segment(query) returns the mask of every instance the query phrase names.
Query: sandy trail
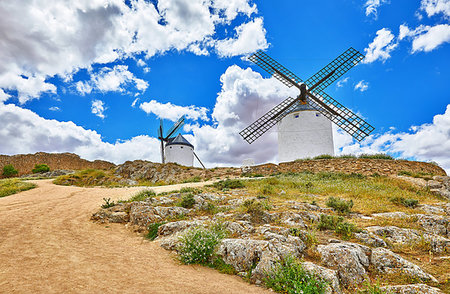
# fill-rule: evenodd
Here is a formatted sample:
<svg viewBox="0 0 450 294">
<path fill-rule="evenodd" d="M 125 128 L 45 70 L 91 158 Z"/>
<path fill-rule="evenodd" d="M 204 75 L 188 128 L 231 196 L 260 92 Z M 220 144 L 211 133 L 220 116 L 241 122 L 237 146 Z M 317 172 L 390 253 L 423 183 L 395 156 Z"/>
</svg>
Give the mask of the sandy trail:
<svg viewBox="0 0 450 294">
<path fill-rule="evenodd" d="M 269 291 L 248 284 L 238 277 L 221 274 L 214 270 L 205 267 L 180 265 L 171 255 L 156 243 L 149 242 L 126 229 L 123 225 L 101 225 L 90 222 L 89 218 L 100 206 L 104 197 L 114 199 L 126 199 L 141 188 L 90 188 L 70 187 L 53 185 L 50 180 L 33 181 L 39 186 L 34 189 L 0 199 L 0 293 L 264 293 Z M 180 185 L 154 187 L 157 192 L 179 189 Z M 183 185 L 201 186 L 202 182 Z"/>
</svg>

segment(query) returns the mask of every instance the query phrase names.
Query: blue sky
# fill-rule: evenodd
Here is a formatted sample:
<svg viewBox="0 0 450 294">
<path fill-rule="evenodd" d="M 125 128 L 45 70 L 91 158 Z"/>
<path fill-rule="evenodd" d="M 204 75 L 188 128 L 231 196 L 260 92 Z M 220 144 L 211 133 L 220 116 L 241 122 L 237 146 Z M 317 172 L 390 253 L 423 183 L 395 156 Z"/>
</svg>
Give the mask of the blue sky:
<svg viewBox="0 0 450 294">
<path fill-rule="evenodd" d="M 341 130 L 335 129 L 335 148 L 337 153 L 371 153 L 384 152 L 403 158 L 434 161 L 450 171 L 450 101 L 449 88 L 450 66 L 450 0 L 390 0 L 264 1 L 231 0 L 97 1 L 57 1 L 44 0 L 32 2 L 23 0 L 0 4 L 2 36 L 0 51 L 0 148 L 0 154 L 46 152 L 74 152 L 87 159 L 104 159 L 118 163 L 136 159 L 160 161 L 156 130 L 161 117 L 168 128 L 181 114 L 188 118 L 183 131 L 194 145 L 198 154 L 207 165 L 239 165 L 244 159 L 253 158 L 257 163 L 277 162 L 277 145 L 275 129 L 250 146 L 238 136 L 238 132 L 277 103 L 296 92 L 286 88 L 244 58 L 260 48 L 305 80 L 351 46 L 366 55 L 366 59 L 326 90 L 328 94 L 362 116 L 375 127 L 374 134 L 359 144 Z"/>
</svg>

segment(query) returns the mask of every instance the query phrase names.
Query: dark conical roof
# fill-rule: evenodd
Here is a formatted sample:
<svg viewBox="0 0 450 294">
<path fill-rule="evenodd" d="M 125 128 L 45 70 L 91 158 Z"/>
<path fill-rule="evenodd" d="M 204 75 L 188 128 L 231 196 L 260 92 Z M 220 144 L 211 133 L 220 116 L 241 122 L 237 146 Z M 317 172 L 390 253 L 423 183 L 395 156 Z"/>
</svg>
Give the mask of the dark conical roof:
<svg viewBox="0 0 450 294">
<path fill-rule="evenodd" d="M 184 145 L 189 146 L 193 148 L 195 147 L 180 134 L 179 133 L 176 137 L 170 138 L 169 137 L 167 144 L 166 142 L 166 146 L 171 145 Z"/>
</svg>

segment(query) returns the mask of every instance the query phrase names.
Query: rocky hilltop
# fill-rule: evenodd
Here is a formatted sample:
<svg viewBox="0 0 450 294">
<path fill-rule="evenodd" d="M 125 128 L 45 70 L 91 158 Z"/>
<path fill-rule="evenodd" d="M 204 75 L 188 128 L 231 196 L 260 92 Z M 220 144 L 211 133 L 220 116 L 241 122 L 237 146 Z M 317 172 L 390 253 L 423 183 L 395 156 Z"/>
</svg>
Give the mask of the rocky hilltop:
<svg viewBox="0 0 450 294">
<path fill-rule="evenodd" d="M 19 175 L 30 174 L 36 164 L 47 164 L 51 170 L 71 170 L 94 169 L 102 169 L 106 170 L 114 168 L 115 164 L 105 161 L 100 160 L 90 161 L 81 158 L 77 155 L 72 153 L 49 153 L 39 152 L 34 154 L 22 154 L 9 156 L 7 155 L 0 155 L 0 168 L 8 164 L 12 164 L 19 172 Z"/>
</svg>

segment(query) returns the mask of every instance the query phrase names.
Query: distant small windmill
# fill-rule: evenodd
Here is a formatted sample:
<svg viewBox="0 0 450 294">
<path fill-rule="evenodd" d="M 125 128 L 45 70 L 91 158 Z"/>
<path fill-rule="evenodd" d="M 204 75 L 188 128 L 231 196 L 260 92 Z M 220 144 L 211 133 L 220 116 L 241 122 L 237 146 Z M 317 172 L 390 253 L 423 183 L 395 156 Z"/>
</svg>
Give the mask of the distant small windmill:
<svg viewBox="0 0 450 294">
<path fill-rule="evenodd" d="M 289 97 L 273 108 L 249 126 L 240 132 L 240 136 L 250 144 L 278 123 L 278 135 L 279 161 L 287 161 L 299 158 L 323 154 L 333 154 L 334 152 L 331 124 L 333 122 L 356 139 L 360 141 L 372 132 L 374 128 L 357 115 L 324 92 L 324 89 L 339 78 L 363 59 L 363 55 L 351 47 L 314 75 L 304 82 L 297 76 L 262 51 L 253 54 L 249 59 L 290 88 L 294 86 L 301 91 L 296 98 Z"/>
<path fill-rule="evenodd" d="M 160 125 L 158 129 L 158 138 L 161 142 L 161 161 L 163 164 L 167 162 L 172 162 L 187 166 L 193 166 L 194 155 L 204 169 L 205 167 L 194 151 L 194 146 L 185 139 L 181 134 L 175 135 L 181 128 L 184 124 L 185 118 L 186 117 L 182 116 L 172 126 L 167 132 L 164 136 L 163 121 L 161 118 L 160 120 Z"/>
</svg>

